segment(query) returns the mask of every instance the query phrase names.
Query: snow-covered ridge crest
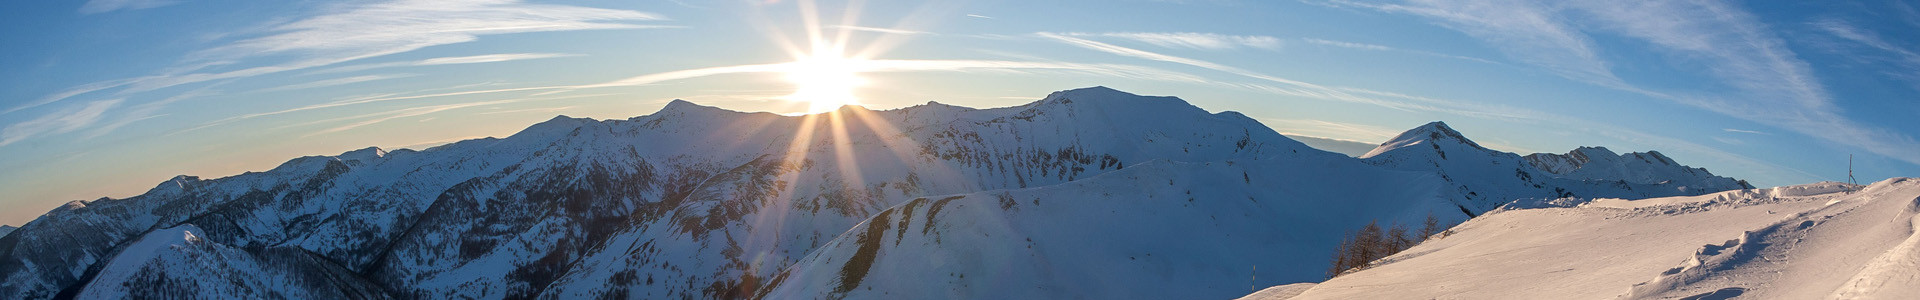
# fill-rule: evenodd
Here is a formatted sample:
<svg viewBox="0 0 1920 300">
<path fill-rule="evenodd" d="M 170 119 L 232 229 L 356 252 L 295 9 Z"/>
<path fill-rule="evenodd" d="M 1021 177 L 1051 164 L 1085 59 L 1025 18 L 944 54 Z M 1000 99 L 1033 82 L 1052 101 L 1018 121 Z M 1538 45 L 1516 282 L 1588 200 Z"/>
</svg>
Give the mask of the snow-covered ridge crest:
<svg viewBox="0 0 1920 300">
<path fill-rule="evenodd" d="M 1604 147 L 1580 147 L 1565 154 L 1536 153 L 1524 156 L 1528 163 L 1547 172 L 1573 178 L 1592 179 L 1607 178 L 1625 180 L 1632 183 L 1657 184 L 1671 180 L 1681 180 L 1683 185 L 1708 185 L 1737 187 L 1745 189 L 1754 188 L 1743 181 L 1730 178 L 1712 176 L 1706 169 L 1685 166 L 1657 151 L 1637 152 L 1618 154 Z"/>
</svg>

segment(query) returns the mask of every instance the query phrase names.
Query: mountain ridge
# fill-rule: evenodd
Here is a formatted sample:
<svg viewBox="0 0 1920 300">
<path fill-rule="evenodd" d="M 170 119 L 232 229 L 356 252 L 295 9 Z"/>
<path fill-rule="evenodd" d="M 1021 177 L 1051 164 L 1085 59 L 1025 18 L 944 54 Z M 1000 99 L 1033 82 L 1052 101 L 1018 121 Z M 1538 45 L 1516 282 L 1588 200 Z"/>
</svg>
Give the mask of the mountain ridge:
<svg viewBox="0 0 1920 300">
<path fill-rule="evenodd" d="M 848 230 L 922 198 L 1047 187 L 1094 178 L 1143 164 L 1178 167 L 1151 176 L 1223 171 L 1215 164 L 1290 164 L 1357 174 L 1398 174 L 1424 188 L 1405 191 L 1457 206 L 1466 216 L 1493 208 L 1467 205 L 1475 193 L 1512 189 L 1513 182 L 1466 183 L 1443 189 L 1448 174 L 1425 169 L 1375 169 L 1382 164 L 1306 147 L 1237 112 L 1209 112 L 1178 98 L 1140 96 L 1102 87 L 1059 91 L 1020 106 L 978 109 L 930 103 L 891 110 L 847 108 L 824 114 L 797 116 L 738 112 L 676 100 L 655 113 L 626 119 L 600 120 L 559 116 L 503 138 L 472 139 L 419 150 L 364 148 L 335 155 L 296 158 L 267 171 L 204 180 L 183 174 L 135 197 L 76 202 L 47 214 L 0 239 L 0 274 L 10 282 L 0 293 L 10 298 L 41 298 L 89 293 L 105 267 L 138 238 L 169 228 L 192 225 L 197 238 L 259 257 L 286 257 L 266 249 L 298 250 L 385 289 L 383 297 L 645 297 L 737 298 L 771 291 L 769 282 L 828 243 L 851 237 Z M 1253 187 L 1254 173 L 1297 179 L 1293 172 L 1248 170 L 1241 176 L 1247 185 L 1213 193 L 1273 195 L 1277 190 Z M 1324 201 L 1345 191 L 1313 189 L 1315 196 L 1260 196 L 1290 203 Z M 1269 245 L 1317 251 L 1327 237 L 1307 242 Z M 1341 228 L 1354 221 L 1312 217 L 1303 222 Z M 198 274 L 199 270 L 155 269 L 150 274 Z M 1436 212 L 1386 214 L 1403 221 Z M 1381 211 L 1354 208 L 1353 216 L 1382 215 Z M 1572 191 L 1606 193 L 1608 186 Z M 298 287 L 309 293 L 326 294 L 323 288 Z"/>
</svg>

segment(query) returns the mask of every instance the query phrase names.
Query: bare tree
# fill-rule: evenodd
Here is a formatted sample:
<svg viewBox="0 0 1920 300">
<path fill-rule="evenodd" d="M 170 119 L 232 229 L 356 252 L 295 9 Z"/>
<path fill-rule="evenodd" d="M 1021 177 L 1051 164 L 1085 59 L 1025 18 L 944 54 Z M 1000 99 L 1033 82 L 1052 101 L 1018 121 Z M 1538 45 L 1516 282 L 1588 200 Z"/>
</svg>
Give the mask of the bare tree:
<svg viewBox="0 0 1920 300">
<path fill-rule="evenodd" d="M 1342 241 L 1337 245 L 1327 275 L 1331 278 L 1352 270 L 1368 267 L 1372 262 L 1410 248 L 1439 232 L 1444 230 L 1435 216 L 1429 214 L 1417 236 L 1410 235 L 1408 227 L 1403 224 L 1397 224 L 1385 230 L 1381 228 L 1376 220 L 1353 232 L 1348 233 Z"/>
</svg>

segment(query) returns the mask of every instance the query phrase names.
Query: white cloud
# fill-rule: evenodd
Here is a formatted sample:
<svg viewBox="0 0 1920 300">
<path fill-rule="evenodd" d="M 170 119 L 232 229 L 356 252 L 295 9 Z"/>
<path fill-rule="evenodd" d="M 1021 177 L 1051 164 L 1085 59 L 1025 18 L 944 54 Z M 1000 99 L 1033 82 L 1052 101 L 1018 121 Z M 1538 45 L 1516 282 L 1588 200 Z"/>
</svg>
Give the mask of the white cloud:
<svg viewBox="0 0 1920 300">
<path fill-rule="evenodd" d="M 131 82 L 133 80 L 111 80 L 76 86 L 60 92 L 46 96 L 29 103 L 14 107 L 0 113 L 5 114 L 21 110 L 40 106 L 52 103 L 79 95 L 116 87 L 123 86 Z"/>
<path fill-rule="evenodd" d="M 1600 58 L 1598 46 L 1587 36 L 1563 21 L 1562 17 L 1553 14 L 1554 10 L 1548 5 L 1525 0 L 1464 0 L 1458 1 L 1412 0 L 1406 5 L 1351 2 L 1344 0 L 1332 0 L 1326 3 L 1338 6 L 1359 7 L 1388 12 L 1410 14 L 1433 19 L 1439 25 L 1500 45 L 1499 49 L 1515 59 L 1543 68 L 1564 77 L 1606 87 L 1626 87 L 1625 83 L 1611 72 L 1607 63 Z"/>
<path fill-rule="evenodd" d="M 122 99 L 113 99 L 89 102 L 87 104 L 8 126 L 0 130 L 0 146 L 12 144 L 33 137 L 71 132 L 93 124 L 100 121 L 102 114 L 121 103 Z"/>
<path fill-rule="evenodd" d="M 1898 46 L 1884 39 L 1878 34 L 1872 31 L 1856 27 L 1844 21 L 1836 19 L 1827 19 L 1812 23 L 1811 25 L 1840 38 L 1881 51 L 1885 56 L 1865 53 L 1847 53 L 1846 56 L 1859 58 L 1876 63 L 1883 61 L 1891 61 L 1891 63 L 1901 65 L 1897 71 L 1890 71 L 1891 75 L 1905 81 L 1916 88 L 1920 88 L 1920 54 L 1913 50 Z M 1914 25 L 1920 26 L 1920 22 Z"/>
<path fill-rule="evenodd" d="M 560 5 L 531 4 L 508 0 L 449 1 L 406 0 L 352 7 L 265 28 L 260 32 L 243 32 L 261 36 L 194 52 L 188 56 L 180 70 L 197 70 L 205 66 L 230 64 L 251 59 L 272 58 L 278 60 L 261 66 L 223 72 L 168 73 L 83 85 L 7 111 L 11 112 L 52 103 L 85 93 L 124 86 L 121 94 L 145 92 L 184 84 L 255 76 L 330 65 L 355 60 L 407 52 L 431 46 L 461 43 L 477 40 L 479 35 L 605 29 L 665 28 L 670 26 L 632 24 L 631 21 L 658 21 L 666 18 L 645 12 Z"/>
<path fill-rule="evenodd" d="M 1302 40 L 1311 44 L 1331 46 L 1349 48 L 1366 50 L 1383 51 L 1394 50 L 1394 48 L 1380 45 L 1328 40 L 1309 38 L 1307 38 Z"/>
<path fill-rule="evenodd" d="M 1227 50 L 1241 48 L 1278 49 L 1281 45 L 1280 39 L 1268 36 L 1256 36 L 1228 35 L 1211 33 L 1176 32 L 1166 33 L 1144 32 L 1113 32 L 1096 34 L 1080 33 L 1066 33 L 1061 35 L 1082 36 L 1093 36 L 1121 38 L 1168 48 L 1183 48 L 1205 50 Z"/>
<path fill-rule="evenodd" d="M 465 103 L 416 107 L 385 112 L 362 117 L 375 117 L 370 119 L 330 128 L 311 133 L 305 136 L 312 136 L 338 132 L 398 119 L 418 116 L 450 110 L 485 105 L 499 104 L 517 101 L 490 101 L 486 102 Z"/>
<path fill-rule="evenodd" d="M 1434 105 L 1457 107 L 1470 107 L 1471 105 L 1448 101 L 1385 92 L 1357 89 L 1331 87 L 1284 78 L 1211 62 L 1175 56 L 1130 48 L 1057 34 L 1041 32 L 1036 35 L 1083 48 L 1129 57 L 1188 65 L 1276 83 L 1281 85 L 1211 83 L 1275 94 L 1369 104 L 1396 109 L 1447 112 L 1471 115 L 1492 116 L 1510 119 L 1531 119 L 1526 116 L 1501 116 L 1506 112 L 1497 112 L 1496 110 L 1471 108 L 1465 109 L 1438 107 Z M 1385 100 L 1381 98 L 1394 98 L 1419 102 Z M 1355 93 L 1372 94 L 1377 97 L 1360 96 Z M 1198 82 L 1211 82 L 1203 79 Z M 1499 111 L 1512 111 L 1505 108 Z"/>
<path fill-rule="evenodd" d="M 967 14 L 964 16 L 970 17 L 984 19 L 995 19 L 992 17 L 983 15 L 973 14 Z"/>
<path fill-rule="evenodd" d="M 119 10 L 134 10 L 145 9 L 177 4 L 177 1 L 163 0 L 91 0 L 86 3 L 79 9 L 79 13 L 84 14 L 93 14 L 109 12 Z"/>
<path fill-rule="evenodd" d="M 1399 52 L 1438 57 L 1464 60 L 1483 63 L 1500 65 L 1500 63 L 1485 59 L 1480 58 L 1445 54 L 1429 51 L 1405 49 L 1373 44 L 1328 40 L 1312 38 L 1306 38 L 1301 40 L 1310 44 L 1335 47 L 1374 51 L 1386 51 Z"/>
<path fill-rule="evenodd" d="M 415 65 L 420 65 L 424 66 L 429 65 L 464 64 L 499 62 L 520 60 L 577 56 L 572 54 L 540 53 L 513 53 L 511 54 L 500 54 L 482 55 L 458 57 L 449 57 L 433 58 L 420 61 Z"/>
<path fill-rule="evenodd" d="M 1725 128 L 1724 131 L 1727 132 L 1737 133 L 1760 134 L 1767 134 L 1769 133 L 1759 131 Z"/>
<path fill-rule="evenodd" d="M 931 32 L 889 28 L 870 27 L 849 25 L 829 25 L 828 28 L 832 28 L 845 30 L 869 32 L 889 34 L 912 35 L 927 34 L 931 34 Z"/>
<path fill-rule="evenodd" d="M 297 84 L 286 85 L 263 89 L 257 92 L 267 92 L 282 91 L 314 88 L 335 86 L 365 82 L 418 76 L 418 74 L 377 74 L 329 79 L 313 81 Z"/>
<path fill-rule="evenodd" d="M 559 107 L 542 107 L 522 109 L 512 110 L 500 110 L 477 113 L 482 115 L 495 114 L 503 114 L 524 113 L 531 112 L 548 113 L 555 112 L 577 108 L 577 106 L 561 106 Z"/>
<path fill-rule="evenodd" d="M 86 139 L 96 138 L 107 134 L 127 125 L 137 122 L 164 116 L 164 114 L 158 114 L 159 110 L 172 103 L 188 99 L 210 96 L 218 94 L 211 86 L 186 92 L 156 101 L 135 105 L 111 121 L 99 126 L 95 126 L 87 131 L 81 138 Z"/>
<path fill-rule="evenodd" d="M 550 53 L 506 53 L 502 54 L 494 54 L 467 56 L 430 58 L 425 60 L 350 65 L 331 68 L 312 72 L 313 74 L 347 72 L 361 71 L 375 69 L 397 67 L 442 65 L 502 62 L 522 60 L 580 56 L 576 54 Z"/>
</svg>

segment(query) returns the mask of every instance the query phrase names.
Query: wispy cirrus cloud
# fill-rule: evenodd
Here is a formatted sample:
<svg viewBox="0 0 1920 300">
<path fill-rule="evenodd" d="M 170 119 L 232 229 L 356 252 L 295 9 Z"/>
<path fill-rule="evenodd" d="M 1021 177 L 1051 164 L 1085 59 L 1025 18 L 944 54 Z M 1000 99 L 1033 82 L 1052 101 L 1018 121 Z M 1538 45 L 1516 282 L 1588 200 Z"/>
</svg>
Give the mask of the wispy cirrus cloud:
<svg viewBox="0 0 1920 300">
<path fill-rule="evenodd" d="M 1549 5 L 1527 0 L 1491 0 L 1447 1 L 1413 0 L 1403 4 L 1331 0 L 1317 3 L 1338 7 L 1356 7 L 1425 17 L 1434 20 L 1436 24 L 1464 33 L 1472 37 L 1501 45 L 1501 50 L 1514 59 L 1537 66 L 1563 77 L 1607 87 L 1626 87 L 1630 86 L 1612 72 L 1609 65 L 1600 58 L 1600 50 L 1593 40 L 1555 14 L 1556 9 Z"/>
<path fill-rule="evenodd" d="M 1275 94 L 1369 104 L 1395 109 L 1461 113 L 1486 116 L 1503 113 L 1508 110 L 1446 108 L 1441 106 L 1467 107 L 1472 105 L 1442 100 L 1369 90 L 1332 87 L 1279 77 L 1240 68 L 1207 61 L 1130 48 L 1053 33 L 1042 32 L 1035 35 L 1068 44 L 1097 51 L 1134 58 L 1182 64 L 1270 82 L 1279 85 L 1259 84 L 1236 84 L 1212 82 L 1203 79 L 1198 81 Z M 1498 116 L 1509 119 L 1533 119 L 1524 115 Z M 1378 97 L 1361 96 L 1355 93 L 1368 93 Z M 1402 100 L 1389 100 L 1382 97 L 1400 99 Z"/>
<path fill-rule="evenodd" d="M 33 137 L 66 133 L 81 129 L 94 124 L 101 120 L 102 115 L 109 109 L 119 105 L 124 100 L 118 99 L 93 101 L 81 106 L 71 108 L 30 120 L 10 125 L 0 130 L 0 146 L 12 144 Z"/>
<path fill-rule="evenodd" d="M 1269 36 L 1243 35 L 1231 35 L 1212 33 L 1178 32 L 1110 32 L 1108 33 L 1057 33 L 1060 35 L 1090 37 L 1103 37 L 1120 38 L 1167 48 L 1180 48 L 1204 50 L 1228 50 L 1241 48 L 1276 49 L 1282 47 L 1282 40 Z"/>
<path fill-rule="evenodd" d="M 1881 34 L 1865 29 L 1857 27 L 1845 21 L 1837 19 L 1823 19 L 1809 24 L 1832 35 L 1851 42 L 1880 51 L 1877 55 L 1870 53 L 1857 53 L 1847 55 L 1870 61 L 1879 62 L 1883 61 L 1902 66 L 1896 71 L 1887 71 L 1891 75 L 1904 80 L 1916 89 L 1920 89 L 1920 54 L 1915 50 L 1897 45 L 1883 38 Z M 1913 25 L 1920 28 L 1920 22 Z M 1909 11 L 1910 7 L 1901 6 Z"/>
<path fill-rule="evenodd" d="M 1769 125 L 1920 165 L 1920 141 L 1893 131 L 1861 124 L 1844 116 L 1811 67 L 1789 48 L 1786 41 L 1773 33 L 1758 18 L 1737 7 L 1718 1 L 1584 1 L 1550 4 L 1527 0 L 1407 1 L 1399 5 L 1332 0 L 1324 4 L 1415 15 L 1482 40 L 1524 62 L 1568 78 L 1610 88 L 1637 93 L 1733 117 Z M 1696 74 L 1714 79 L 1719 85 L 1696 89 L 1659 91 L 1630 84 L 1614 75 L 1590 32 L 1627 38 L 1650 45 L 1674 59 L 1703 66 Z"/>
<path fill-rule="evenodd" d="M 1399 52 L 1436 57 L 1456 59 L 1497 65 L 1501 63 L 1485 59 L 1472 57 L 1446 54 L 1428 51 L 1399 48 L 1381 45 L 1362 43 L 1330 40 L 1311 38 L 1303 38 L 1302 41 L 1309 44 L 1324 46 L 1354 49 L 1373 51 L 1382 51 Z"/>
<path fill-rule="evenodd" d="M 1329 46 L 1348 48 L 1365 50 L 1382 51 L 1386 51 L 1395 50 L 1395 48 L 1379 45 L 1361 43 L 1338 41 L 1310 38 L 1301 39 L 1310 44 Z"/>
<path fill-rule="evenodd" d="M 165 0 L 91 0 L 81 6 L 78 13 L 85 14 L 95 14 L 123 10 L 136 10 L 160 7 L 176 4 L 179 1 Z"/>
<path fill-rule="evenodd" d="M 134 123 L 163 116 L 159 111 L 170 104 L 190 99 L 216 95 L 221 92 L 213 89 L 214 86 L 200 88 L 172 96 L 156 101 L 141 103 L 124 110 L 112 120 L 87 130 L 86 134 L 80 138 L 85 139 L 91 139 L 105 135 L 125 126 Z"/>
<path fill-rule="evenodd" d="M 1768 134 L 1768 133 L 1760 131 L 1749 130 L 1745 130 L 1729 128 L 1724 128 L 1723 131 L 1727 132 L 1736 133 L 1759 134 Z"/>
<path fill-rule="evenodd" d="M 118 89 L 114 96 L 129 96 L 186 84 L 245 78 L 332 65 L 367 58 L 409 52 L 427 47 L 475 41 L 481 36 L 502 34 L 607 29 L 665 28 L 674 26 L 637 24 L 638 21 L 661 21 L 667 18 L 646 12 L 561 5 L 525 3 L 511 0 L 456 1 L 405 0 L 353 6 L 344 6 L 312 16 L 263 27 L 251 32 L 238 32 L 230 36 L 256 36 L 189 53 L 179 64 L 152 75 L 84 84 L 0 111 L 3 115 L 52 104 L 83 95 Z M 530 53 L 441 58 L 411 62 L 415 65 L 475 63 L 554 57 L 559 55 Z M 357 77 L 316 84 L 341 84 L 382 79 L 375 77 Z M 40 119 L 59 118 L 59 114 L 81 109 L 76 106 L 54 112 Z M 92 101 L 85 109 L 114 109 Z M 40 128 L 29 121 L 9 127 Z M 15 140 L 40 134 L 10 134 Z M 114 4 L 120 9 L 140 7 L 134 4 Z M 19 132 L 57 132 L 44 130 L 28 131 L 15 130 Z M 218 67 L 249 66 L 225 70 Z M 140 97 L 115 97 L 135 100 Z"/>
<path fill-rule="evenodd" d="M 581 56 L 577 54 L 551 53 L 505 53 L 503 54 L 493 54 L 466 56 L 432 58 L 414 61 L 410 61 L 349 65 L 319 70 L 312 73 L 316 74 L 327 73 L 350 72 L 384 68 L 419 66 L 447 65 L 501 62 L 538 59 L 566 57 Z"/>
<path fill-rule="evenodd" d="M 271 92 L 337 86 L 365 82 L 393 79 L 419 76 L 419 74 L 377 74 L 373 75 L 354 76 L 313 81 L 298 84 L 286 85 L 258 90 L 257 92 Z"/>
<path fill-rule="evenodd" d="M 828 25 L 827 28 L 878 33 L 908 35 L 913 35 L 932 34 L 932 32 L 890 28 L 871 27 L 850 25 Z"/>
<path fill-rule="evenodd" d="M 249 77 L 330 65 L 366 58 L 407 52 L 431 46 L 469 42 L 485 35 L 537 32 L 610 29 L 664 28 L 673 26 L 633 24 L 634 21 L 659 21 L 667 18 L 644 12 L 543 4 L 531 4 L 508 0 L 454 1 L 410 0 L 350 7 L 262 29 L 264 35 L 190 53 L 181 65 L 194 67 L 172 68 L 182 72 L 199 70 L 209 66 L 232 65 L 237 61 L 262 60 L 253 63 L 265 65 L 221 72 L 177 73 L 170 72 L 121 80 L 113 80 L 84 85 L 9 109 L 8 113 L 53 103 L 79 95 L 112 88 L 123 88 L 121 94 L 144 92 L 190 83 Z M 435 18 L 419 18 L 432 14 Z"/>
<path fill-rule="evenodd" d="M 328 128 L 307 134 L 306 136 L 313 136 L 339 132 L 398 119 L 419 116 L 451 110 L 479 106 L 517 102 L 512 100 L 501 100 L 497 101 L 474 102 L 416 107 L 378 113 L 371 115 L 357 117 L 369 117 L 369 119 L 338 126 Z"/>
</svg>

